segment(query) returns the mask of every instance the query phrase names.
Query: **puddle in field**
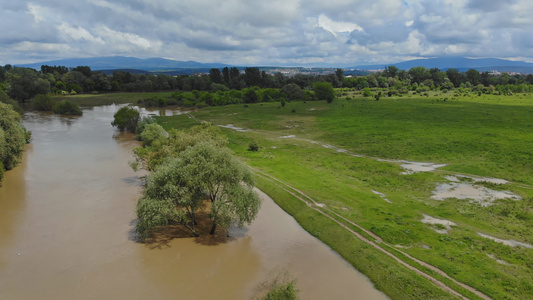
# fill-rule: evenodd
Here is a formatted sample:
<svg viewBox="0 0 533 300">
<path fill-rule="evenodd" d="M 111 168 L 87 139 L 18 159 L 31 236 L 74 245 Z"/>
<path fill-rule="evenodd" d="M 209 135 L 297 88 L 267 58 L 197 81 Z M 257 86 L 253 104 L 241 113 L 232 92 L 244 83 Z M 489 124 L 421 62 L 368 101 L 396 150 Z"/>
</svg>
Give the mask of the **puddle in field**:
<svg viewBox="0 0 533 300">
<path fill-rule="evenodd" d="M 430 172 L 442 167 L 446 166 L 446 164 L 442 164 L 428 163 L 421 162 L 401 161 L 395 161 L 398 162 L 402 162 L 401 167 L 407 170 L 401 173 L 405 175 L 413 174 L 419 172 Z"/>
<path fill-rule="evenodd" d="M 509 182 L 507 180 L 494 178 L 482 177 L 475 177 L 463 175 L 456 175 L 452 176 L 445 176 L 446 179 L 453 182 L 462 182 L 461 178 L 467 179 L 472 181 L 476 183 L 482 182 L 486 182 L 495 184 L 499 185 L 506 184 Z"/>
<path fill-rule="evenodd" d="M 373 193 L 380 196 L 383 199 L 387 202 L 389 203 L 393 203 L 388 199 L 387 199 L 385 194 L 374 190 L 372 190 Z"/>
<path fill-rule="evenodd" d="M 452 230 L 451 226 L 457 226 L 454 222 L 447 220 L 435 218 L 425 214 L 423 214 L 424 218 L 420 221 L 423 223 L 433 225 L 441 225 L 446 228 L 440 228 L 432 227 L 432 229 L 438 233 L 443 234 L 447 234 L 449 230 Z"/>
<path fill-rule="evenodd" d="M 247 132 L 251 130 L 247 129 L 246 129 L 234 126 L 233 124 L 228 124 L 226 125 L 217 125 L 220 127 L 234 130 L 240 132 Z"/>
<path fill-rule="evenodd" d="M 462 200 L 469 200 L 473 203 L 476 203 L 484 207 L 493 205 L 494 201 L 501 199 L 508 199 L 519 200 L 523 198 L 509 191 L 498 191 L 479 185 L 463 182 L 456 176 L 446 176 L 445 178 L 450 182 L 438 184 L 431 197 L 433 200 L 444 200 L 450 198 L 454 198 Z M 505 182 L 504 180 L 491 178 L 477 178 L 467 177 L 473 179 L 474 182 L 480 182 L 484 181 L 493 182 Z"/>
<path fill-rule="evenodd" d="M 512 247 L 517 247 L 517 246 L 533 249 L 533 245 L 521 242 L 519 242 L 515 240 L 507 240 L 501 239 L 488 235 L 478 232 L 478 236 L 479 235 L 482 237 L 490 239 L 498 243 L 499 243 Z"/>
</svg>

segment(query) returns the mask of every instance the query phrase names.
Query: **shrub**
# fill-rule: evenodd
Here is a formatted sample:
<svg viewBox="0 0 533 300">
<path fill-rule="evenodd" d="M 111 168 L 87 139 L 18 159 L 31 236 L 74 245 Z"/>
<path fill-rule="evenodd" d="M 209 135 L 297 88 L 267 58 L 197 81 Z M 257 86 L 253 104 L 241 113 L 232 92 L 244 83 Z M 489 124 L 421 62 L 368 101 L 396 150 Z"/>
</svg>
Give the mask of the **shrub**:
<svg viewBox="0 0 533 300">
<path fill-rule="evenodd" d="M 316 82 L 313 84 L 313 88 L 312 88 L 315 93 L 316 97 L 320 100 L 325 100 L 329 103 L 331 103 L 335 97 L 335 92 L 331 83 L 327 82 Z"/>
<path fill-rule="evenodd" d="M 53 111 L 55 114 L 66 115 L 82 115 L 83 113 L 77 104 L 69 100 L 62 100 L 54 105 L 53 107 Z"/>
<path fill-rule="evenodd" d="M 367 87 L 366 89 L 365 87 L 362 91 L 362 95 L 365 97 L 369 97 L 373 95 L 372 94 L 371 89 Z"/>
<path fill-rule="evenodd" d="M 149 116 L 148 117 L 144 117 L 139 121 L 135 131 L 136 137 L 137 140 L 141 141 L 141 134 L 145 128 L 146 125 L 155 123 L 155 119 Z"/>
<path fill-rule="evenodd" d="M 140 135 L 141 139 L 141 140 L 145 146 L 149 146 L 155 141 L 159 139 L 167 136 L 167 132 L 165 131 L 163 127 L 156 123 L 152 123 L 146 125 Z"/>
<path fill-rule="evenodd" d="M 42 95 L 38 95 L 32 100 L 33 108 L 38 111 L 52 111 L 55 103 L 54 99 L 49 95 L 44 95 L 40 94 Z"/>
<path fill-rule="evenodd" d="M 117 111 L 114 116 L 114 121 L 110 124 L 115 127 L 116 127 L 121 131 L 125 130 L 131 132 L 135 132 L 140 118 L 140 114 L 138 110 L 132 107 L 124 106 Z"/>
<path fill-rule="evenodd" d="M 257 141 L 253 140 L 249 145 L 248 151 L 258 151 L 259 149 L 259 145 Z"/>
</svg>

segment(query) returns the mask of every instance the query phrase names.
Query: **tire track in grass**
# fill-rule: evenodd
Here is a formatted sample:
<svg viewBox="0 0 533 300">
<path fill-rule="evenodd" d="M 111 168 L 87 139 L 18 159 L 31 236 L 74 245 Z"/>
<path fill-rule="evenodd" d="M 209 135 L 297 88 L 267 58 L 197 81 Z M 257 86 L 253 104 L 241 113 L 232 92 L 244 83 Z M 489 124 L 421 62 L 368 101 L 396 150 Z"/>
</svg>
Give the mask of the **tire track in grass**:
<svg viewBox="0 0 533 300">
<path fill-rule="evenodd" d="M 483 299 L 490 300 L 491 298 L 472 287 L 456 280 L 438 268 L 414 257 L 385 243 L 379 236 L 350 220 L 327 208 L 325 208 L 315 200 L 301 191 L 278 179 L 257 169 L 253 168 L 256 173 L 263 177 L 274 181 L 280 184 L 279 187 L 307 205 L 310 208 L 330 219 L 348 231 L 362 241 L 392 258 L 405 267 L 424 277 L 443 289 L 448 292 L 463 299 L 469 299 L 444 283 L 436 278 L 409 264 L 378 244 L 379 243 L 386 245 L 390 247 L 407 258 L 423 267 L 427 268 L 435 272 L 474 294 Z M 356 227 L 368 235 L 376 240 L 372 241 L 361 234 L 353 230 L 349 226 L 335 218 L 335 216 Z"/>
</svg>

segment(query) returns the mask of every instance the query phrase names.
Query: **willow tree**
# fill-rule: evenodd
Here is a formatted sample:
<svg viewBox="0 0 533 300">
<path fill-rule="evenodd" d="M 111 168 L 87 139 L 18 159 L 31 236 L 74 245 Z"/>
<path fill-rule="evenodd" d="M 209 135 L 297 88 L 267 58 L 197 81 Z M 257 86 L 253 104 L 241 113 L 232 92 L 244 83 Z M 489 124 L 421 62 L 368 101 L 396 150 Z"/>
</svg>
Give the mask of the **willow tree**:
<svg viewBox="0 0 533 300">
<path fill-rule="evenodd" d="M 187 173 L 183 166 L 183 160 L 179 158 L 170 158 L 155 171 L 148 176 L 146 186 L 143 197 L 139 201 L 137 205 L 137 210 L 138 222 L 135 228 L 142 239 L 146 238 L 149 231 L 157 227 L 167 225 L 171 222 L 175 222 L 184 226 L 189 229 L 194 236 L 198 236 L 195 228 L 196 222 L 196 212 L 200 208 L 201 202 L 205 197 L 203 191 L 197 186 L 193 185 L 190 179 L 191 174 Z"/>
<path fill-rule="evenodd" d="M 229 149 L 225 147 L 221 147 L 212 141 L 198 143 L 183 150 L 175 157 L 169 157 L 160 164 L 148 176 L 144 196 L 138 201 L 137 210 L 138 222 L 136 228 L 141 238 L 145 238 L 150 230 L 174 222 L 184 225 L 196 236 L 196 213 L 202 206 L 204 199 L 210 203 L 210 211 L 209 216 L 213 222 L 210 234 L 214 234 L 218 226 L 226 228 L 233 224 L 240 226 L 250 222 L 256 217 L 261 203 L 259 197 L 253 190 L 253 183 L 251 171 L 234 157 Z"/>
<path fill-rule="evenodd" d="M 253 189 L 254 184 L 251 171 L 241 162 L 234 157 L 229 149 L 225 147 L 219 147 L 210 141 L 204 143 L 200 143 L 183 151 L 179 156 L 182 160 L 185 172 L 192 175 L 190 179 L 193 185 L 201 188 L 205 193 L 211 202 L 210 213 L 209 215 L 213 223 L 209 234 L 214 234 L 218 226 L 226 228 L 233 224 L 240 226 L 251 223 L 255 218 L 259 210 L 261 203 L 260 199 Z"/>
</svg>

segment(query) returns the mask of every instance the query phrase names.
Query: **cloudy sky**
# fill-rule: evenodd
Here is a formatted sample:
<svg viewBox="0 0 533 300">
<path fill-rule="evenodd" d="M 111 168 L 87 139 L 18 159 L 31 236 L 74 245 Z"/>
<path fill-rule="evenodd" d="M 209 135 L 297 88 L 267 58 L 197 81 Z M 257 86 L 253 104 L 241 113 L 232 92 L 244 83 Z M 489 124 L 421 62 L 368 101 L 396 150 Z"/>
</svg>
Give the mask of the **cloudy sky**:
<svg viewBox="0 0 533 300">
<path fill-rule="evenodd" d="M 505 58 L 533 62 L 533 0 L 348 0 L 148 0 L 0 0 L 0 65 L 35 62 L 55 59 L 119 55 L 143 58 L 156 57 L 204 62 L 217 62 L 238 65 L 325 65 L 350 66 L 364 64 L 397 62 L 422 57 L 455 56 Z"/>
</svg>

